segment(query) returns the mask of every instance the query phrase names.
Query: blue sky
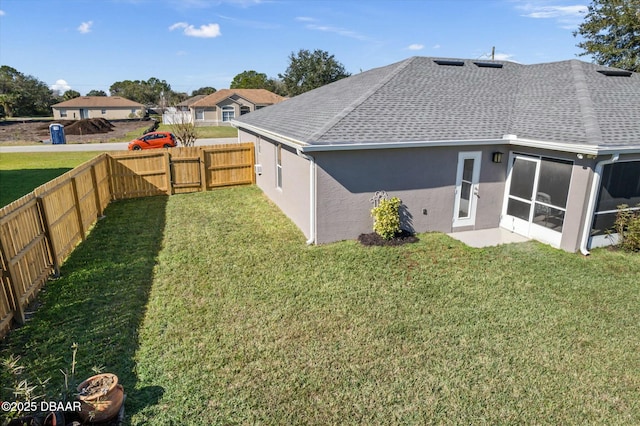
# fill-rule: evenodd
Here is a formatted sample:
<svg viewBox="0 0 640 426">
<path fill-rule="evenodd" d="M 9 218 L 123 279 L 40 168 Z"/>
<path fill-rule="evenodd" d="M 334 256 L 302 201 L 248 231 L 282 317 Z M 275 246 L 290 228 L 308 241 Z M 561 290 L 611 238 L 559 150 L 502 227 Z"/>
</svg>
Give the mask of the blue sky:
<svg viewBox="0 0 640 426">
<path fill-rule="evenodd" d="M 84 94 L 92 89 L 108 91 L 113 82 L 128 80 L 147 80 L 154 77 L 169 83 L 174 91 L 189 92 L 202 87 L 228 88 L 234 76 L 245 70 L 254 70 L 275 77 L 287 69 L 290 54 L 301 49 L 329 51 L 351 74 L 389 64 L 414 56 L 428 56 L 462 58 L 488 58 L 494 45 L 497 58 L 528 64 L 573 59 L 580 53 L 572 33 L 582 21 L 588 0 L 311 0 L 0 0 L 0 62 L 62 91 L 72 89 Z"/>
</svg>

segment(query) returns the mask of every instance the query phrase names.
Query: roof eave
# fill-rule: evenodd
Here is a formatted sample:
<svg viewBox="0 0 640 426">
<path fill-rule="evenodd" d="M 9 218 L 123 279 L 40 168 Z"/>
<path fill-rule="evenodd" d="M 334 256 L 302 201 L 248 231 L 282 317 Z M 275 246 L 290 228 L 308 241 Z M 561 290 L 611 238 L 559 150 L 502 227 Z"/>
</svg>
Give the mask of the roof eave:
<svg viewBox="0 0 640 426">
<path fill-rule="evenodd" d="M 250 125 L 236 120 L 231 120 L 230 122 L 232 126 L 237 127 L 235 128 L 245 129 L 264 136 L 291 147 L 297 150 L 299 149 L 302 151 L 304 147 L 309 146 L 308 144 L 300 140 L 293 138 L 285 136 L 276 132 L 269 131 L 259 127 Z"/>
<path fill-rule="evenodd" d="M 505 135 L 501 138 L 497 139 L 440 140 L 434 140 L 391 142 L 374 143 L 376 142 L 358 143 L 312 144 L 255 126 L 233 120 L 230 123 L 235 127 L 245 129 L 274 140 L 306 153 L 336 151 L 364 150 L 377 149 L 394 149 L 428 147 L 473 146 L 490 145 L 508 145 L 542 149 L 587 155 L 631 154 L 640 153 L 640 146 L 581 144 L 520 138 L 515 135 Z"/>
</svg>

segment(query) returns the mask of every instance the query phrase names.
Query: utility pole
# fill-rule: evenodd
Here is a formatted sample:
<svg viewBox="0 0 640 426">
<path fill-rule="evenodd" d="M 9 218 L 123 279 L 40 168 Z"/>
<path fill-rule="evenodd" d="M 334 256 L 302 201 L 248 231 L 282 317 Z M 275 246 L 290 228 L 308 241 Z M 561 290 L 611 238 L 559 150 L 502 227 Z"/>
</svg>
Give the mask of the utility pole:
<svg viewBox="0 0 640 426">
<path fill-rule="evenodd" d="M 495 46 L 492 47 L 491 59 L 492 61 L 495 60 Z"/>
</svg>

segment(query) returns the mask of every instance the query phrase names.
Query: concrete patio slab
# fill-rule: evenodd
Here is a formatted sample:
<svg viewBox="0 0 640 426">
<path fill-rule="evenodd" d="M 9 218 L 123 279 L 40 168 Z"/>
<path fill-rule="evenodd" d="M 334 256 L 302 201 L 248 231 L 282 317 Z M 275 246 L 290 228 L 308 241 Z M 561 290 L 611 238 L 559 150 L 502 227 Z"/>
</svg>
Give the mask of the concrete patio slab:
<svg viewBox="0 0 640 426">
<path fill-rule="evenodd" d="M 449 236 L 462 242 L 471 247 L 480 248 L 505 244 L 523 242 L 529 241 L 530 239 L 517 234 L 502 228 L 494 228 L 490 229 L 478 230 L 452 233 L 446 234 Z"/>
</svg>

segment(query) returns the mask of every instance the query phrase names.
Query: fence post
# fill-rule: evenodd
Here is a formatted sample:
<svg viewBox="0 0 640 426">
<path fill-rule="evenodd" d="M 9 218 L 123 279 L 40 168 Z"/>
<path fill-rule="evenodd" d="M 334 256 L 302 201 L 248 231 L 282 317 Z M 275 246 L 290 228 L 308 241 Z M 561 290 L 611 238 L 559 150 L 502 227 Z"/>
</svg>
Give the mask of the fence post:
<svg viewBox="0 0 640 426">
<path fill-rule="evenodd" d="M 207 190 L 207 167 L 205 163 L 206 155 L 204 148 L 200 148 L 200 176 L 202 192 L 206 192 Z"/>
<path fill-rule="evenodd" d="M 114 190 L 115 192 L 114 187 L 115 183 L 114 180 L 112 162 L 114 161 L 112 157 L 108 154 L 104 154 L 106 156 L 107 162 L 107 173 L 108 177 L 107 179 L 109 187 L 109 189 L 110 201 L 114 201 L 116 200 Z"/>
<path fill-rule="evenodd" d="M 97 179 L 95 168 L 95 164 L 91 164 L 90 171 L 94 196 L 94 200 L 96 208 L 96 212 L 97 218 L 101 217 L 103 213 L 101 208 L 101 204 Z"/>
<path fill-rule="evenodd" d="M 49 225 L 50 221 L 44 201 L 41 197 L 36 197 L 36 198 L 42 219 L 42 222 L 45 235 L 45 240 L 50 251 L 54 276 L 59 276 L 60 270 L 59 271 L 60 265 L 57 252 L 54 241 L 51 234 Z"/>
<path fill-rule="evenodd" d="M 172 195 L 175 193 L 174 192 L 171 169 L 171 159 L 169 151 L 165 148 L 164 158 L 165 160 L 166 173 L 167 195 Z"/>
<path fill-rule="evenodd" d="M 250 146 L 251 170 L 251 174 L 252 178 L 251 180 L 253 185 L 257 184 L 256 183 L 255 161 L 255 147 L 253 144 Z"/>
<path fill-rule="evenodd" d="M 71 179 L 72 189 L 74 201 L 75 210 L 79 229 L 81 236 L 81 240 L 84 241 L 85 239 L 85 233 L 82 216 L 78 194 L 76 177 L 74 175 Z"/>
<path fill-rule="evenodd" d="M 3 244 L 2 239 L 0 239 L 0 251 L 5 262 L 4 263 L 3 268 L 7 271 L 6 280 L 3 278 L 0 283 L 4 288 L 4 293 L 6 294 L 9 307 L 14 313 L 14 317 L 20 324 L 24 324 L 24 313 L 20 306 L 19 301 L 17 297 L 17 293 L 13 287 L 14 283 L 16 282 L 15 278 L 16 274 L 10 262 Z M 5 281 L 8 284 L 5 286 Z"/>
</svg>

